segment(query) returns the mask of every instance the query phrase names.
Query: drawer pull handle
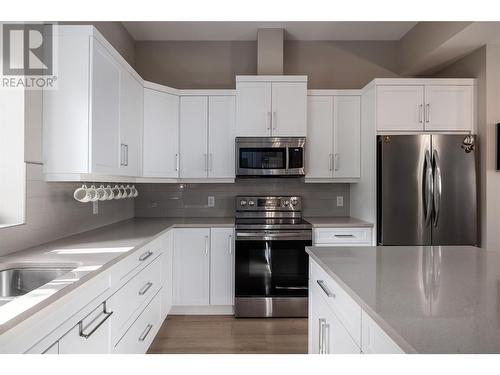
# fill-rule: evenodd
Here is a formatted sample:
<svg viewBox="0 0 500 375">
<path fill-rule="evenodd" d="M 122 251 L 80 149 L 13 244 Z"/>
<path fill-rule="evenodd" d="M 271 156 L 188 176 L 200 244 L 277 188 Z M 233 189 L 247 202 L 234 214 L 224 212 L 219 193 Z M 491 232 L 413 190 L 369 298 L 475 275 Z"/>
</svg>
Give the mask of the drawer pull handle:
<svg viewBox="0 0 500 375">
<path fill-rule="evenodd" d="M 352 234 L 335 234 L 334 237 L 339 238 L 353 238 L 356 237 Z"/>
<path fill-rule="evenodd" d="M 152 251 L 148 251 L 144 253 L 139 257 L 139 261 L 144 261 L 150 257 L 150 256 L 154 254 L 153 253 Z"/>
<path fill-rule="evenodd" d="M 145 294 L 146 294 L 146 292 L 150 289 L 153 284 L 152 282 L 149 282 L 147 283 L 143 286 L 139 292 L 139 296 L 140 294 L 141 296 Z"/>
<path fill-rule="evenodd" d="M 317 280 L 317 282 L 318 284 L 328 297 L 335 298 L 336 298 L 336 295 L 328 289 L 328 288 L 323 280 Z"/>
<path fill-rule="evenodd" d="M 103 302 L 103 311 L 104 317 L 90 332 L 86 333 L 84 332 L 83 321 L 82 319 L 78 324 L 79 326 L 79 335 L 84 338 L 87 339 L 95 332 L 99 329 L 99 327 L 103 325 L 106 320 L 114 313 L 112 312 L 108 312 L 106 309 L 106 302 Z"/>
<path fill-rule="evenodd" d="M 152 324 L 148 324 L 142 334 L 140 335 L 139 340 L 141 342 L 145 340 L 151 330 L 153 326 Z"/>
</svg>

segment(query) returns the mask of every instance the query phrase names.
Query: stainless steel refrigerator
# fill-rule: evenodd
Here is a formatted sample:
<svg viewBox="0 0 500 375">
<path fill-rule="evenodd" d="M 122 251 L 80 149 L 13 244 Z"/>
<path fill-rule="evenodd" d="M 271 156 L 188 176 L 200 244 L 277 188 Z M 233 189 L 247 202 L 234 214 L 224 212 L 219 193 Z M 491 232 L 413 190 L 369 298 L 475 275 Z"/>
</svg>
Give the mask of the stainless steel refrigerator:
<svg viewBox="0 0 500 375">
<path fill-rule="evenodd" d="M 478 245 L 477 182 L 477 165 L 478 153 L 475 136 L 461 135 L 425 134 L 423 135 L 381 135 L 377 137 L 377 244 L 382 245 Z"/>
</svg>

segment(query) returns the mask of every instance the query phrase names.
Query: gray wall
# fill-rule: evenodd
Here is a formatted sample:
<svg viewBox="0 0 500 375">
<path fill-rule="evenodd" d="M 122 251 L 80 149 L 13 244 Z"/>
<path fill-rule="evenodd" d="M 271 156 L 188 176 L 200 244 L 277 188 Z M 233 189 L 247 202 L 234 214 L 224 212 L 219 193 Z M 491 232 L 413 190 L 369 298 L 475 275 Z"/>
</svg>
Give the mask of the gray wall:
<svg viewBox="0 0 500 375">
<path fill-rule="evenodd" d="M 135 67 L 143 78 L 157 83 L 182 89 L 207 88 L 235 88 L 235 75 L 257 75 L 257 43 L 253 41 L 247 42 L 197 42 L 161 41 L 157 42 L 137 41 L 135 47 Z M 362 87 L 374 78 L 397 77 L 397 42 L 341 42 L 319 41 L 284 41 L 284 74 L 299 75 L 308 75 L 310 89 L 332 88 L 339 89 L 354 89 Z"/>
<path fill-rule="evenodd" d="M 233 184 L 144 184 L 138 185 L 140 195 L 135 201 L 135 216 L 140 217 L 188 217 L 192 216 L 205 217 L 229 217 L 234 215 L 235 203 L 235 196 L 240 195 L 300 195 L 304 198 L 303 216 L 349 216 L 349 184 L 306 184 L 299 179 L 264 179 L 246 179 L 238 180 Z M 208 208 L 207 203 L 209 195 L 213 195 L 215 199 L 215 208 Z M 336 207 L 336 196 L 344 196 L 344 207 Z"/>
</svg>

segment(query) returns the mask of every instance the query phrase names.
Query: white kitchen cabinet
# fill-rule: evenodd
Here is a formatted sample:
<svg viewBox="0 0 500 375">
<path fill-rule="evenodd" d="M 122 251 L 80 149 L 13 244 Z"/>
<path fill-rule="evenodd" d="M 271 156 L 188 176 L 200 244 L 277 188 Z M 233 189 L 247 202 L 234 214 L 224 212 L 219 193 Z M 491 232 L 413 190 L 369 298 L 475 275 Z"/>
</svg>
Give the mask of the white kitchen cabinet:
<svg viewBox="0 0 500 375">
<path fill-rule="evenodd" d="M 57 28 L 53 43 L 57 43 L 58 57 L 57 88 L 43 91 L 43 155 L 45 179 L 51 181 L 105 181 L 109 178 L 127 180 L 140 176 L 142 152 L 142 116 L 143 98 L 142 91 L 143 81 L 116 50 L 108 43 L 96 29 L 90 26 L 69 26 L 64 25 Z"/>
<path fill-rule="evenodd" d="M 363 311 L 362 316 L 362 352 L 368 354 L 403 354 L 404 352 L 376 323 L 367 313 Z"/>
<path fill-rule="evenodd" d="M 180 178 L 206 178 L 209 164 L 207 147 L 208 141 L 208 96 L 184 96 L 180 98 Z"/>
<path fill-rule="evenodd" d="M 179 96 L 147 88 L 144 88 L 144 120 L 143 177 L 150 177 L 179 178 Z"/>
<path fill-rule="evenodd" d="M 120 76 L 120 161 L 120 175 L 133 176 L 141 176 L 142 172 L 143 116 L 143 83 L 130 74 L 127 70 L 121 69 Z"/>
<path fill-rule="evenodd" d="M 180 228 L 174 231 L 173 281 L 173 301 L 174 305 L 208 305 L 210 289 L 209 281 L 210 263 L 210 228 Z"/>
<path fill-rule="evenodd" d="M 429 85 L 425 85 L 425 131 L 470 131 L 473 127 L 474 117 L 473 86 L 467 86 Z"/>
<path fill-rule="evenodd" d="M 307 139 L 306 156 L 306 179 L 319 180 L 340 179 L 351 180 L 360 178 L 360 165 L 361 151 L 360 146 L 361 136 L 360 132 L 361 118 L 360 95 L 310 95 L 308 99 Z"/>
<path fill-rule="evenodd" d="M 93 312 L 83 319 L 59 340 L 59 354 L 104 354 L 110 352 L 110 319 L 112 316 L 112 312 L 107 311 L 105 302 L 98 306 Z"/>
<path fill-rule="evenodd" d="M 210 305 L 234 305 L 234 291 L 233 287 L 234 283 L 234 232 L 233 228 L 211 228 L 211 235 L 210 258 Z"/>
<path fill-rule="evenodd" d="M 120 128 L 120 68 L 118 64 L 104 47 L 96 40 L 92 40 L 92 90 L 91 94 L 92 108 L 91 128 L 92 142 L 92 172 L 106 174 L 118 174 L 120 162 L 120 148 L 119 144 Z"/>
<path fill-rule="evenodd" d="M 236 96 L 237 116 L 236 122 L 237 126 L 237 136 L 248 137 L 270 136 L 271 132 L 272 112 L 271 82 L 237 82 L 236 87 L 237 92 Z"/>
<path fill-rule="evenodd" d="M 320 294 L 321 292 L 316 285 L 310 285 L 309 291 L 311 299 L 309 317 L 309 354 L 360 354 L 360 349 L 353 340 L 346 329 L 333 311 L 324 300 Z"/>
<path fill-rule="evenodd" d="M 307 111 L 308 115 L 307 120 L 306 168 L 307 178 L 332 178 L 333 148 L 333 96 L 308 96 Z"/>
<path fill-rule="evenodd" d="M 306 136 L 307 126 L 307 78 L 303 76 L 282 77 L 268 76 L 257 76 L 253 77 L 241 76 L 236 78 L 236 136 L 254 137 L 277 136 Z"/>
<path fill-rule="evenodd" d="M 376 129 L 380 132 L 395 132 L 450 131 L 474 132 L 475 126 L 474 80 L 470 79 L 451 80 L 447 79 L 399 79 L 385 80 L 381 79 L 375 81 L 376 91 L 375 109 L 376 113 Z"/>
<path fill-rule="evenodd" d="M 209 114 L 208 125 L 208 151 L 209 155 L 208 178 L 235 178 L 235 172 L 235 109 L 236 101 L 235 96 L 210 96 L 208 113 Z"/>
<path fill-rule="evenodd" d="M 384 85 L 376 87 L 376 119 L 378 131 L 424 131 L 424 107 L 424 85 Z"/>
<path fill-rule="evenodd" d="M 372 227 L 339 227 L 337 228 L 313 228 L 313 241 L 315 246 L 370 246 L 372 241 Z"/>
<path fill-rule="evenodd" d="M 272 130 L 271 135 L 279 137 L 302 136 L 306 136 L 307 128 L 307 82 L 272 82 Z"/>
<path fill-rule="evenodd" d="M 162 239 L 163 252 L 162 269 L 162 317 L 164 320 L 172 307 L 173 279 L 173 231 L 168 231 Z"/>
</svg>

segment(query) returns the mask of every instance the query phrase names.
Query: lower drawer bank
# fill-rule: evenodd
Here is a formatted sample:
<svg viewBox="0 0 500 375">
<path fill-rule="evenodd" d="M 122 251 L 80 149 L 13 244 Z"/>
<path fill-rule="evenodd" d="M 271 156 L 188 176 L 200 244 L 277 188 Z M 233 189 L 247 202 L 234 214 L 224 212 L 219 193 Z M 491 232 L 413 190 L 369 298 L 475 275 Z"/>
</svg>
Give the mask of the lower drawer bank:
<svg viewBox="0 0 500 375">
<path fill-rule="evenodd" d="M 322 269 L 320 265 L 310 258 L 309 271 L 309 281 L 310 293 L 309 297 L 308 340 L 308 353 L 313 354 L 370 353 L 382 353 L 399 354 L 404 352 L 348 294 L 339 284 Z"/>
</svg>

